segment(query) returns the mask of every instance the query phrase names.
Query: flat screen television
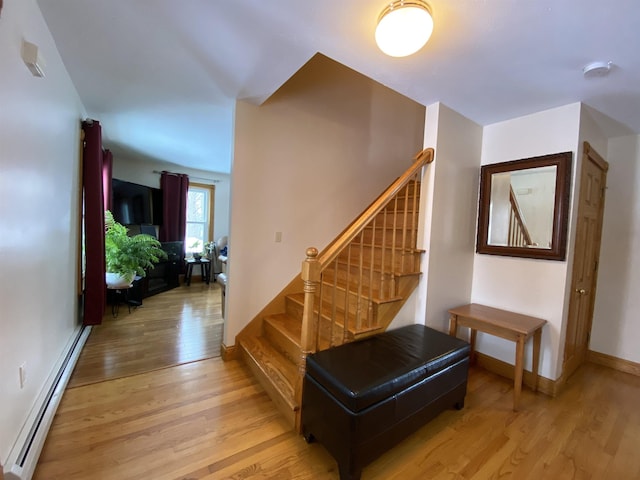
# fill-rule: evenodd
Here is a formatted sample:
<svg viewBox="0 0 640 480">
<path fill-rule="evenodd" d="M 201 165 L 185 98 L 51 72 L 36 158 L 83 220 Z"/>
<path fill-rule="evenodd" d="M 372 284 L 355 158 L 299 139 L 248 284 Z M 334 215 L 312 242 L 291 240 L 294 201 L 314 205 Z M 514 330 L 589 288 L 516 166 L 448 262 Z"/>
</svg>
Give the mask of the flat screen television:
<svg viewBox="0 0 640 480">
<path fill-rule="evenodd" d="M 160 189 L 154 188 L 113 178 L 112 181 L 112 190 L 113 198 L 112 213 L 115 220 L 124 225 L 162 225 L 162 195 Z"/>
</svg>

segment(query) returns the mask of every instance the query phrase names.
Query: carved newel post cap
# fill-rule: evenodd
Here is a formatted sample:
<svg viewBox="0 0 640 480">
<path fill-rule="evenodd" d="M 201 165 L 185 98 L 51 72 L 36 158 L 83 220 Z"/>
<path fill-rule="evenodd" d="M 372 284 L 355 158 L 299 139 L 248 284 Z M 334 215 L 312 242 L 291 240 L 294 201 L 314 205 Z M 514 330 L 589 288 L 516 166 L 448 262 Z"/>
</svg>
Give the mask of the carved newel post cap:
<svg viewBox="0 0 640 480">
<path fill-rule="evenodd" d="M 317 248 L 313 247 L 309 247 L 306 251 L 306 255 L 307 259 L 311 259 L 316 258 L 319 252 L 318 252 Z"/>
</svg>

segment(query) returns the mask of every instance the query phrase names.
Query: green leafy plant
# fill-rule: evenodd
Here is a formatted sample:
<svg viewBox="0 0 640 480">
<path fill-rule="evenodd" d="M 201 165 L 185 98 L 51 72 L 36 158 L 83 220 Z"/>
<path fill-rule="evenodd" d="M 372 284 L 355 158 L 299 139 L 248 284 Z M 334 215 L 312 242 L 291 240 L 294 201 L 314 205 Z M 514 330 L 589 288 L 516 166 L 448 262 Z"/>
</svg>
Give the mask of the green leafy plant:
<svg viewBox="0 0 640 480">
<path fill-rule="evenodd" d="M 144 234 L 129 236 L 127 228 L 115 221 L 111 212 L 108 209 L 105 213 L 105 249 L 106 271 L 126 276 L 134 272 L 143 278 L 146 274 L 145 269 L 151 268 L 162 259 L 167 259 L 167 254 L 161 247 L 161 243 L 152 236 Z"/>
</svg>

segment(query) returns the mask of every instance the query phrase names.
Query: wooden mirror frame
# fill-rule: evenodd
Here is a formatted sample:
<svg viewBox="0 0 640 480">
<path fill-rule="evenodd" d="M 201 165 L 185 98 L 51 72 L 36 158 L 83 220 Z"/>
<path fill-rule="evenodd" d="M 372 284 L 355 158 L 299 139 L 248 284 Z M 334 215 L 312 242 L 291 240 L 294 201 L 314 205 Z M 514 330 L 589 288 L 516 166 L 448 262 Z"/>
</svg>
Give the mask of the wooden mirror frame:
<svg viewBox="0 0 640 480">
<path fill-rule="evenodd" d="M 565 261 L 570 198 L 572 151 L 542 156 L 487 165 L 481 167 L 480 189 L 478 219 L 477 242 L 476 252 L 484 254 Z M 491 191 L 491 180 L 493 174 L 543 167 L 548 166 L 557 166 L 554 208 L 553 227 L 551 241 L 551 248 L 522 247 L 488 244 L 488 237 Z"/>
</svg>

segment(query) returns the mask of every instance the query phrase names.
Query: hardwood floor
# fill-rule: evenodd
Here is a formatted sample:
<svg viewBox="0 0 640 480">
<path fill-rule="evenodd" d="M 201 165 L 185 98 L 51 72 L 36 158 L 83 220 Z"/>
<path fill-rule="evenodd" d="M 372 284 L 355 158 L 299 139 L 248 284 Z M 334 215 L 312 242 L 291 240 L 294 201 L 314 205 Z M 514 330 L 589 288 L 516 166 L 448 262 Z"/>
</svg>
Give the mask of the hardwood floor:
<svg viewBox="0 0 640 480">
<path fill-rule="evenodd" d="M 73 388 L 66 390 L 33 478 L 37 480 L 134 479 L 168 480 L 257 479 L 339 479 L 336 463 L 320 444 L 306 444 L 302 437 L 291 431 L 265 392 L 243 363 L 212 358 Z M 571 378 L 557 399 L 523 389 L 519 413 L 512 412 L 512 382 L 476 367 L 471 370 L 465 409 L 445 412 L 364 469 L 363 480 L 424 479 L 640 479 L 640 408 L 640 378 L 592 364 L 586 364 Z"/>
<path fill-rule="evenodd" d="M 218 283 L 205 284 L 195 279 L 190 286 L 182 286 L 145 299 L 142 306 L 128 311 L 126 306 L 121 305 L 117 317 L 113 318 L 110 307 L 104 317 L 102 325 L 94 326 L 68 384 L 69 388 L 140 373 L 203 359 L 219 356 L 222 338 L 223 320 L 221 313 L 221 292 Z"/>
</svg>

